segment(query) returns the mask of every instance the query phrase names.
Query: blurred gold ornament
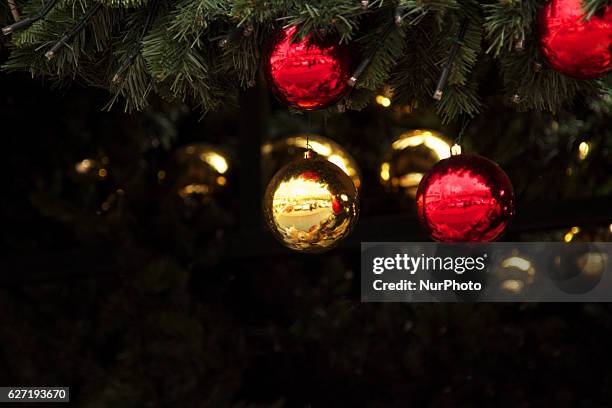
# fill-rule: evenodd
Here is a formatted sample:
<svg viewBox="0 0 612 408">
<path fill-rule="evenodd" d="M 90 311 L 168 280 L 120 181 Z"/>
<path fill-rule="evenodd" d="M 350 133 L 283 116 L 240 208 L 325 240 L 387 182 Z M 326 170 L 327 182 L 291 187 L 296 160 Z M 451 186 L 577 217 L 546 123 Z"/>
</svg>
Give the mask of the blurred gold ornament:
<svg viewBox="0 0 612 408">
<path fill-rule="evenodd" d="M 606 253 L 601 251 L 597 244 L 591 244 L 586 241 L 587 238 L 581 230 L 575 233 L 576 240 L 583 243 L 579 245 L 568 245 L 567 249 L 561 253 L 554 256 L 547 266 L 547 272 L 558 288 L 567 293 L 587 293 L 598 285 L 604 276 L 608 261 Z"/>
<path fill-rule="evenodd" d="M 267 223 L 275 237 L 284 245 L 293 250 L 305 252 L 322 252 L 333 247 L 350 233 L 358 218 L 359 210 L 358 193 L 352 181 L 339 167 L 311 151 L 306 151 L 303 158 L 292 161 L 277 172 L 268 185 L 264 198 L 264 211 Z"/>
<path fill-rule="evenodd" d="M 499 274 L 499 288 L 512 294 L 517 294 L 525 291 L 527 287 L 533 284 L 536 272 L 533 262 L 526 257 L 520 254 L 515 250 L 512 255 L 502 260 L 500 266 L 501 268 Z"/>
<path fill-rule="evenodd" d="M 87 181 L 104 180 L 108 175 L 107 167 L 109 163 L 109 158 L 105 156 L 101 158 L 85 158 L 75 163 L 73 169 L 72 176 L 75 181 Z"/>
<path fill-rule="evenodd" d="M 401 198 L 407 196 L 414 200 L 420 182 L 425 173 L 437 162 L 450 156 L 450 142 L 441 134 L 435 131 L 422 129 L 417 129 L 402 134 L 393 141 L 380 166 L 380 181 L 387 191 L 397 194 Z"/>
<path fill-rule="evenodd" d="M 180 198 L 187 206 L 192 207 L 208 204 L 211 200 L 214 194 L 222 190 L 227 184 L 227 174 L 229 170 L 229 165 L 227 157 L 222 151 L 206 143 L 199 143 L 184 146 L 176 151 L 173 157 L 172 167 L 169 174 L 164 171 L 158 172 L 158 179 L 161 181 L 169 177 L 173 180 L 173 187 Z"/>
<path fill-rule="evenodd" d="M 340 145 L 331 139 L 322 136 L 314 135 L 299 135 L 281 139 L 264 144 L 261 149 L 262 155 L 262 174 L 264 182 L 269 181 L 272 176 L 283 166 L 303 156 L 307 149 L 307 142 L 311 149 L 316 153 L 342 169 L 351 179 L 358 190 L 361 184 L 360 171 L 356 162 L 352 156 Z"/>
</svg>

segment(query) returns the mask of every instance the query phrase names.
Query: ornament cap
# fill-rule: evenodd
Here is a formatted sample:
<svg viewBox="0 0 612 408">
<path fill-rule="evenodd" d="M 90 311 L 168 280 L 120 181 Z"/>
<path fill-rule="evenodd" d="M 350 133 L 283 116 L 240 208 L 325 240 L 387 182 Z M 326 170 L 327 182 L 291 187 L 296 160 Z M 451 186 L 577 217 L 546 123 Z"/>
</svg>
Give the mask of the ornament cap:
<svg viewBox="0 0 612 408">
<path fill-rule="evenodd" d="M 458 144 L 454 144 L 451 148 L 451 155 L 454 156 L 460 155 L 462 152 L 461 146 Z"/>
<path fill-rule="evenodd" d="M 304 159 L 313 159 L 317 157 L 317 153 L 313 150 L 309 148 L 304 152 Z"/>
</svg>

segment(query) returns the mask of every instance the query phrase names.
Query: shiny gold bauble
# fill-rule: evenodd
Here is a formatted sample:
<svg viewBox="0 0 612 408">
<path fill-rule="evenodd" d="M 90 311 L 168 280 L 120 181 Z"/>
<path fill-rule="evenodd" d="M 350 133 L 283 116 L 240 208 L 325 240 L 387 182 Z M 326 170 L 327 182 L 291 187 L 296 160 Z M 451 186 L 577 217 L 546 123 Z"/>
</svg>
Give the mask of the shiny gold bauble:
<svg viewBox="0 0 612 408">
<path fill-rule="evenodd" d="M 425 173 L 437 162 L 450 156 L 450 142 L 441 134 L 435 131 L 422 129 L 418 129 L 404 133 L 394 140 L 384 157 L 380 167 L 380 180 L 386 190 L 402 198 L 409 197 L 412 203 L 416 195 L 418 186 Z"/>
<path fill-rule="evenodd" d="M 293 250 L 305 252 L 322 252 L 332 248 L 350 233 L 358 219 L 359 211 L 358 193 L 352 181 L 339 167 L 311 151 L 307 151 L 303 158 L 295 160 L 279 170 L 270 182 L 265 193 L 263 206 L 266 220 L 274 236 L 284 245 Z"/>
<path fill-rule="evenodd" d="M 331 139 L 317 135 L 299 135 L 284 138 L 263 144 L 261 149 L 262 155 L 262 177 L 264 182 L 268 182 L 275 173 L 285 165 L 303 156 L 307 149 L 307 141 L 310 148 L 321 157 L 326 159 L 339 167 L 351 178 L 357 189 L 359 189 L 361 184 L 361 176 L 359 168 L 354 158 L 340 145 Z"/>
<path fill-rule="evenodd" d="M 206 143 L 200 143 L 183 146 L 175 152 L 169 173 L 161 172 L 157 175 L 162 181 L 168 177 L 180 200 L 190 207 L 196 207 L 209 203 L 214 195 L 224 189 L 227 183 L 227 174 L 229 170 L 229 165 L 227 157 L 222 151 Z"/>
</svg>

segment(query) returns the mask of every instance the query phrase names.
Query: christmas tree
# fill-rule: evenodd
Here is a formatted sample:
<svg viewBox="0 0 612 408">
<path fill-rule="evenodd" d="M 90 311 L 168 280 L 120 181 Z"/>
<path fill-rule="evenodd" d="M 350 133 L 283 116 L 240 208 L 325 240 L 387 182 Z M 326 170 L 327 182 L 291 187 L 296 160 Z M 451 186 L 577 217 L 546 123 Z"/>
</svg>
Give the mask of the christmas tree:
<svg viewBox="0 0 612 408">
<path fill-rule="evenodd" d="M 431 95 L 438 91 L 436 109 L 446 122 L 463 115 L 473 116 L 487 107 L 493 95 L 516 104 L 520 110 L 541 110 L 555 112 L 578 96 L 594 96 L 606 91 L 602 81 L 573 79 L 556 72 L 543 61 L 539 48 L 537 24 L 538 12 L 545 2 L 512 0 L 496 2 L 454 1 L 389 1 L 323 0 L 311 2 L 293 1 L 211 1 L 189 0 L 174 2 L 135 0 L 26 2 L 11 0 L 0 21 L 5 27 L 3 32 L 11 37 L 11 57 L 3 66 L 8 71 L 26 71 L 60 84 L 77 80 L 92 86 L 110 89 L 112 96 L 109 106 L 119 102 L 128 110 L 145 108 L 152 92 L 164 98 L 186 101 L 206 112 L 236 101 L 239 92 L 258 81 L 258 72 L 264 48 L 279 27 L 298 26 L 297 37 L 308 35 L 333 36 L 341 43 L 350 44 L 352 57 L 359 75 L 355 90 L 346 101 L 350 109 L 362 109 L 385 84 L 391 87 L 399 104 L 432 103 Z M 608 0 L 587 0 L 582 5 L 586 18 L 600 18 Z M 443 90 L 437 85 L 445 66 L 448 84 Z"/>
<path fill-rule="evenodd" d="M 612 94 L 609 75 L 586 79 L 564 74 L 543 45 L 541 14 L 548 2 L 538 0 L 486 2 L 442 0 L 357 1 L 156 0 L 0 1 L 1 48 L 0 111 L 4 151 L 0 278 L 0 382 L 5 385 L 70 385 L 72 403 L 85 407 L 314 406 L 509 406 L 606 406 L 610 398 L 607 335 L 612 333 L 610 304 L 373 304 L 360 302 L 360 241 L 429 241 L 417 218 L 416 188 L 427 169 L 440 159 L 434 143 L 461 144 L 464 151 L 477 153 L 499 163 L 513 184 L 516 213 L 501 238 L 505 241 L 612 241 Z M 282 247 L 266 227 L 262 198 L 273 173 L 308 145 L 320 155 L 344 166 L 359 195 L 360 215 L 352 232 L 323 255 L 298 253 Z M 286 27 L 297 27 L 292 44 L 309 39 L 349 49 L 348 85 L 334 103 L 317 112 L 300 112 L 275 98 L 265 63 L 276 35 Z M 587 0 L 579 4 L 587 22 L 609 22 L 610 0 Z M 325 214 L 325 222 L 338 209 L 323 191 L 306 210 Z M 508 291 L 530 286 L 529 274 L 509 269 Z M 297 209 L 289 199 L 280 210 Z M 412 136 L 432 142 L 407 143 Z"/>
</svg>

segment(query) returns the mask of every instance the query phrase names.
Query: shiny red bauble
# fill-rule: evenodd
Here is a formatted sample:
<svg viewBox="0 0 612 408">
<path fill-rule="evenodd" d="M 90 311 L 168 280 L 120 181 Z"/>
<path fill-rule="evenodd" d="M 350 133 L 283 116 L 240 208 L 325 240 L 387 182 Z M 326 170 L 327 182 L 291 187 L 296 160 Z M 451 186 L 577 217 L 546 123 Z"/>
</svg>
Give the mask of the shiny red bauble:
<svg viewBox="0 0 612 408">
<path fill-rule="evenodd" d="M 540 43 L 542 51 L 552 67 L 557 71 L 563 74 L 580 79 L 590 79 L 602 77 L 612 71 L 612 5 L 605 6 L 601 13 L 597 13 L 588 21 L 584 21 L 584 13 L 581 6 L 581 0 L 552 0 L 540 10 L 539 19 Z"/>
<path fill-rule="evenodd" d="M 506 228 L 513 214 L 513 189 L 509 178 L 497 164 L 481 156 L 465 154 L 458 154 L 442 160 L 433 166 L 421 181 L 417 191 L 417 205 L 419 220 L 429 233 L 432 239 L 442 242 L 489 242 L 499 237 Z"/>
<path fill-rule="evenodd" d="M 266 75 L 271 88 L 274 93 L 282 102 L 291 107 L 303 110 L 314 110 L 328 107 L 339 101 L 348 89 L 348 82 L 350 75 L 350 53 L 347 45 L 338 44 L 334 39 L 320 39 L 310 35 L 298 41 L 292 41 L 297 30 L 297 26 L 291 26 L 276 34 L 268 47 L 264 62 Z"/>
</svg>

